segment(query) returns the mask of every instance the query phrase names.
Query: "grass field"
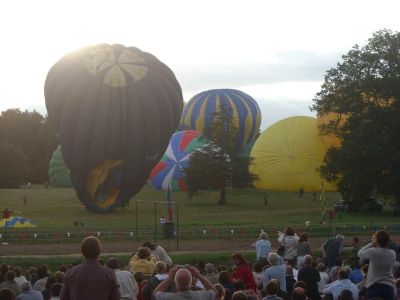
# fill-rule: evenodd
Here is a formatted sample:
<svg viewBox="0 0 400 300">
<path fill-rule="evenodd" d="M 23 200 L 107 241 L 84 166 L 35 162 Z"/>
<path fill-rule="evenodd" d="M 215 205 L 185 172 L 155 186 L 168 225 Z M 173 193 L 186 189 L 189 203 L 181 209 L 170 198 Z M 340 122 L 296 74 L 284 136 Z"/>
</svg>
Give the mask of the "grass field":
<svg viewBox="0 0 400 300">
<path fill-rule="evenodd" d="M 311 194 L 305 194 L 300 200 L 297 193 L 275 192 L 267 192 L 268 198 L 268 205 L 264 205 L 263 195 L 265 191 L 257 190 L 232 190 L 227 193 L 227 205 L 217 205 L 218 193 L 214 192 L 201 194 L 188 199 L 187 194 L 180 192 L 172 192 L 172 200 L 179 203 L 179 223 L 182 228 L 200 226 L 249 226 L 260 227 L 294 225 L 304 225 L 306 221 L 311 221 L 311 226 L 320 224 L 321 205 L 319 199 L 315 203 Z M 20 215 L 34 221 L 39 226 L 33 230 L 72 232 L 82 230 L 71 223 L 77 219 L 85 221 L 85 230 L 114 231 L 122 231 L 133 230 L 136 225 L 136 200 L 153 201 L 165 201 L 165 193 L 146 186 L 131 201 L 129 207 L 118 210 L 110 214 L 95 214 L 81 207 L 73 189 L 45 188 L 34 186 L 29 189 L 0 189 L 0 209 L 7 208 L 14 211 L 13 215 Z M 335 220 L 335 224 L 395 224 L 400 223 L 397 217 L 391 213 L 391 208 L 386 206 L 383 212 L 371 214 L 363 213 L 355 213 L 338 215 Z M 166 205 L 158 204 L 155 217 L 155 208 L 153 204 L 149 203 L 138 202 L 138 228 L 151 228 L 160 217 L 167 214 Z M 336 193 L 326 193 L 328 208 L 340 199 L 340 195 Z M 22 195 L 26 193 L 28 200 L 27 208 L 23 207 Z M 176 217 L 177 210 L 175 206 L 174 211 Z"/>
</svg>

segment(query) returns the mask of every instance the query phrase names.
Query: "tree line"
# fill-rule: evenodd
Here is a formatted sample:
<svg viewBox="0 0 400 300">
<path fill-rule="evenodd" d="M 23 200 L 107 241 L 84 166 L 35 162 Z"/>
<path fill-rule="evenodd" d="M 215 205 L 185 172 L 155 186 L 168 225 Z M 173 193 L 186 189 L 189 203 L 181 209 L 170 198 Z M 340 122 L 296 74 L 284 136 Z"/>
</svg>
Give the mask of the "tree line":
<svg viewBox="0 0 400 300">
<path fill-rule="evenodd" d="M 55 130 L 49 122 L 48 118 L 35 111 L 22 111 L 18 109 L 10 109 L 0 113 L 0 188 L 15 188 L 27 183 L 46 183 L 48 180 L 48 165 L 52 154 L 59 143 Z"/>
</svg>

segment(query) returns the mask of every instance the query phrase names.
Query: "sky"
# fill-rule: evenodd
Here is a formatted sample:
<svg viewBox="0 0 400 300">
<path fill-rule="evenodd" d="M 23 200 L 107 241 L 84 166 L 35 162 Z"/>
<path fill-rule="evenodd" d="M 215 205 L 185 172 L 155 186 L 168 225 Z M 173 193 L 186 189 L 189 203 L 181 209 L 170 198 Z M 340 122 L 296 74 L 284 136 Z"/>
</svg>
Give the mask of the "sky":
<svg viewBox="0 0 400 300">
<path fill-rule="evenodd" d="M 157 1 L 87 0 L 13 0 L 0 2 L 0 39 L 1 43 L 0 102 L 0 112 L 9 108 L 28 109 L 46 113 L 43 88 L 48 70 L 66 53 L 88 45 L 103 43 L 117 43 L 136 47 L 153 54 L 172 69 L 181 85 L 185 101 L 202 91 L 217 88 L 232 88 L 241 90 L 255 98 L 262 112 L 262 129 L 286 117 L 298 115 L 316 115 L 308 109 L 315 94 L 319 91 L 327 70 L 337 65 L 342 55 L 348 52 L 355 44 L 364 45 L 373 32 L 385 28 L 400 32 L 400 1 L 361 1 L 352 0 L 319 1 L 217 0 L 161 0 Z"/>
</svg>

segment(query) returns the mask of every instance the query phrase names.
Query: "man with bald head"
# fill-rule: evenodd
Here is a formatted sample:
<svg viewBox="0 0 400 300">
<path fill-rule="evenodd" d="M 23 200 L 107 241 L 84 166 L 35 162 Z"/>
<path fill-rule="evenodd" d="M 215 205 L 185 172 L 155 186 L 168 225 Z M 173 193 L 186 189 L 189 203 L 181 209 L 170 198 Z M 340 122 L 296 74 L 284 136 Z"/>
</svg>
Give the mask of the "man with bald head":
<svg viewBox="0 0 400 300">
<path fill-rule="evenodd" d="M 154 291 L 154 295 L 156 300 L 170 300 L 174 299 L 179 300 L 189 299 L 200 300 L 215 300 L 216 298 L 217 292 L 213 284 L 204 277 L 200 273 L 197 269 L 191 266 L 187 265 L 183 268 L 177 266 L 171 269 L 168 278 L 161 282 Z M 193 291 L 192 287 L 198 279 L 201 282 L 205 289 L 206 290 L 199 290 Z M 171 285 L 175 284 L 176 289 L 176 293 L 166 292 Z"/>
</svg>

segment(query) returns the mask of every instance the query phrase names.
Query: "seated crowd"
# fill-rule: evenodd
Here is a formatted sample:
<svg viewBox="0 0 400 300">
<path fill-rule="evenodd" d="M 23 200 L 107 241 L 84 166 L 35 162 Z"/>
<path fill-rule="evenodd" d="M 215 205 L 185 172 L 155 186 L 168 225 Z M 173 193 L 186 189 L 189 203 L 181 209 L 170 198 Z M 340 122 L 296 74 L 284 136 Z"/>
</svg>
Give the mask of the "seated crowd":
<svg viewBox="0 0 400 300">
<path fill-rule="evenodd" d="M 378 230 L 369 242 L 360 248 L 358 238 L 353 239 L 351 256 L 344 261 L 342 259 L 344 237 L 340 235 L 323 243 L 321 247 L 322 257 L 311 257 L 311 248 L 306 234 L 296 235 L 291 227 L 287 227 L 279 236 L 278 241 L 281 245 L 277 252 L 273 251 L 267 234 L 263 231 L 254 245 L 256 249 L 256 261 L 253 265 L 249 264 L 241 253 L 232 253 L 232 266 L 214 265 L 210 263 L 199 262 L 195 265 L 174 265 L 171 259 L 162 247 L 148 242 L 144 243 L 132 256 L 128 264 L 121 268 L 117 259 L 111 258 L 104 264 L 99 258 L 102 243 L 95 237 L 88 237 L 81 242 L 81 251 L 85 260 L 75 265 L 62 266 L 55 272 L 51 273 L 46 266 L 32 267 L 25 271 L 17 266 L 0 265 L 0 300 L 38 300 L 42 299 L 81 300 L 103 300 L 132 299 L 136 300 L 191 299 L 262 300 L 311 299 L 355 300 L 362 299 L 400 299 L 397 289 L 400 285 L 400 265 L 398 248 L 385 230 Z"/>
</svg>

